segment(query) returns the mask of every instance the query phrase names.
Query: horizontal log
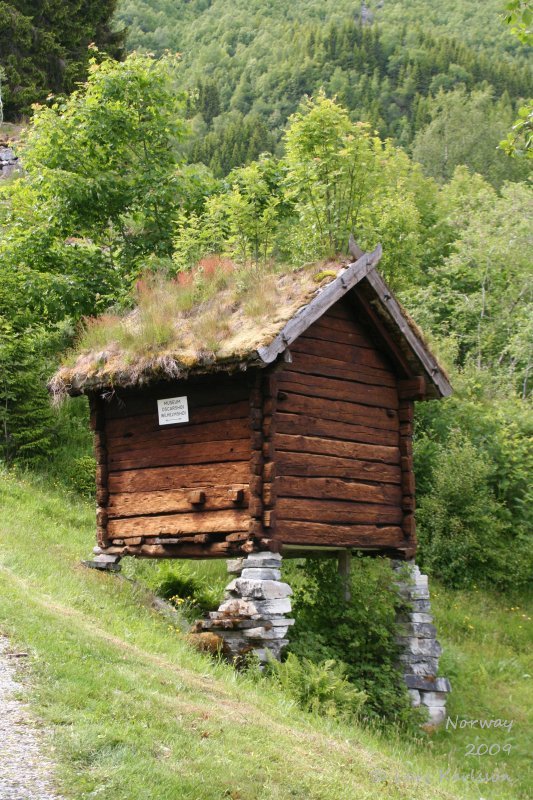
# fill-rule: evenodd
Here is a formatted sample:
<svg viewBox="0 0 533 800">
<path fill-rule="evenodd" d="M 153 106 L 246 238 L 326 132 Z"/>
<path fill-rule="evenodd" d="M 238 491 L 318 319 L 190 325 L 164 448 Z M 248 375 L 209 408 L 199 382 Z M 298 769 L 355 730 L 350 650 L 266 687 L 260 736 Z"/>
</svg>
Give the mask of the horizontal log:
<svg viewBox="0 0 533 800">
<path fill-rule="evenodd" d="M 356 318 L 355 312 L 351 304 L 349 304 L 345 298 L 342 298 L 329 308 L 325 313 L 321 319 L 327 318 L 328 319 L 339 319 L 346 320 L 353 323 Z"/>
<path fill-rule="evenodd" d="M 405 541 L 401 527 L 397 526 L 353 525 L 340 525 L 278 520 L 276 525 L 275 538 L 282 541 L 286 544 L 296 544 L 320 546 L 328 545 L 334 547 L 348 547 L 361 549 L 390 548 L 400 548 L 405 547 Z"/>
<path fill-rule="evenodd" d="M 302 498 L 290 498 L 278 497 L 276 504 L 277 520 L 298 520 L 302 521 L 344 524 L 401 524 L 404 516 L 400 507 L 387 505 L 358 503 L 324 499 L 314 500 Z"/>
<path fill-rule="evenodd" d="M 345 380 L 356 380 L 362 383 L 373 385 L 396 387 L 396 378 L 392 372 L 374 369 L 365 365 L 355 366 L 324 356 L 311 355 L 301 352 L 294 352 L 290 368 L 291 372 L 299 372 L 311 375 L 321 375 L 325 377 L 338 378 Z"/>
<path fill-rule="evenodd" d="M 285 451 L 320 454 L 393 464 L 400 464 L 400 452 L 399 447 L 392 447 L 380 445 L 365 444 L 320 437 L 284 434 L 277 432 L 274 438 L 275 446 L 277 451 Z"/>
<path fill-rule="evenodd" d="M 285 400 L 278 400 L 278 410 L 282 413 L 297 413 L 354 424 L 361 424 L 367 427 L 378 428 L 387 430 L 398 431 L 398 420 L 395 411 L 366 406 L 356 403 L 328 400 L 322 398 L 310 397 L 300 393 L 288 392 Z"/>
<path fill-rule="evenodd" d="M 163 428 L 156 422 L 149 424 L 144 416 L 139 418 L 129 418 L 130 425 L 123 425 L 120 432 L 113 434 L 109 434 L 107 446 L 114 453 L 127 452 L 134 448 L 139 449 L 156 447 L 218 441 L 232 439 L 244 439 L 250 437 L 249 417 L 243 417 L 192 424 L 187 424 L 177 427 Z M 109 422 L 109 428 L 115 422 L 125 423 L 124 420 Z"/>
<path fill-rule="evenodd" d="M 406 423 L 413 422 L 414 418 L 414 403 L 403 400 L 401 400 L 399 410 L 399 419 L 401 423 Z"/>
<path fill-rule="evenodd" d="M 280 477 L 275 482 L 276 496 L 281 497 L 301 497 L 313 499 L 330 499 L 356 502 L 377 503 L 399 507 L 402 501 L 401 486 L 394 484 L 368 484 L 334 478 L 320 478 Z"/>
<path fill-rule="evenodd" d="M 388 373 L 394 372 L 390 363 L 383 355 L 376 350 L 366 348 L 342 343 L 325 342 L 308 337 L 304 334 L 291 344 L 291 351 L 305 353 L 309 355 L 327 356 L 328 358 L 352 365 L 366 365 L 376 369 L 380 369 Z"/>
<path fill-rule="evenodd" d="M 108 520 L 107 533 L 110 538 L 120 537 L 126 539 L 131 536 L 153 536 L 226 532 L 247 531 L 249 522 L 247 512 L 243 510 L 226 510 L 219 511 L 173 514 L 157 516 L 132 517 Z"/>
<path fill-rule="evenodd" d="M 310 396 L 319 397 L 332 400 L 341 400 L 349 402 L 356 402 L 364 405 L 376 407 L 398 409 L 398 396 L 395 388 L 383 386 L 374 386 L 358 382 L 339 379 L 334 379 L 316 376 L 310 376 L 288 370 L 282 373 L 279 383 L 279 388 L 284 391 L 294 391 Z"/>
<path fill-rule="evenodd" d="M 249 459 L 251 451 L 250 440 L 249 438 L 227 441 L 199 442 L 183 445 L 172 445 L 168 447 L 161 447 L 146 448 L 116 453 L 110 448 L 108 456 L 109 471 L 176 465 L 202 464 L 218 462 L 232 462 Z"/>
<path fill-rule="evenodd" d="M 220 464 L 194 465 L 185 467 L 163 467 L 147 469 L 130 470 L 110 473 L 108 489 L 111 493 L 162 490 L 182 488 L 206 487 L 220 485 L 221 476 L 230 483 L 247 483 L 249 475 L 249 463 L 242 461 Z"/>
<path fill-rule="evenodd" d="M 191 437 L 188 441 L 194 441 L 197 436 L 200 440 L 213 437 L 203 433 L 201 429 L 203 425 L 210 425 L 212 431 L 220 429 L 220 424 L 240 420 L 245 425 L 250 413 L 249 403 L 246 399 L 240 401 L 210 406 L 189 407 L 189 422 L 178 425 L 172 425 L 161 427 L 158 420 L 157 403 L 146 413 L 122 418 L 115 418 L 106 420 L 106 434 L 109 439 L 117 439 L 133 437 L 138 437 L 139 441 L 151 438 L 154 432 L 161 432 L 163 436 L 170 436 L 175 434 L 177 442 L 180 436 Z"/>
<path fill-rule="evenodd" d="M 163 491 L 139 492 L 129 492 L 110 495 L 107 509 L 109 518 L 147 515 L 186 511 L 190 512 L 194 511 L 193 497 L 190 489 L 168 489 Z M 196 490 L 204 494 L 205 499 L 201 506 L 201 512 L 235 508 L 236 504 L 233 498 L 234 487 L 230 485 L 220 485 Z M 238 488 L 244 493 L 238 507 L 244 507 L 248 505 L 249 494 L 245 485 Z"/>
<path fill-rule="evenodd" d="M 122 550 L 122 554 L 140 557 L 157 558 L 188 558 L 192 559 L 223 558 L 248 552 L 254 548 L 250 542 L 215 542 L 209 545 L 186 542 L 182 544 L 164 545 L 153 545 L 145 544 L 134 547 L 126 547 Z"/>
<path fill-rule="evenodd" d="M 305 337 L 326 341 L 354 345 L 371 349 L 375 349 L 375 344 L 357 328 L 352 324 L 346 321 L 341 320 L 331 321 L 327 324 L 323 323 L 322 319 L 314 323 L 305 332 Z M 337 323 L 343 327 L 338 327 Z"/>
<path fill-rule="evenodd" d="M 278 412 L 276 416 L 276 427 L 277 433 L 300 435 L 321 436 L 326 438 L 388 446 L 398 446 L 399 439 L 397 431 L 373 428 L 360 424 L 351 424 L 347 422 L 304 415 Z"/>
<path fill-rule="evenodd" d="M 104 407 L 106 420 L 135 416 L 141 414 L 148 414 L 157 413 L 157 400 L 179 396 L 187 396 L 190 417 L 197 407 L 214 406 L 249 399 L 249 385 L 247 381 L 239 378 L 225 380 L 216 374 L 210 381 L 206 381 L 201 385 L 185 382 L 167 383 L 158 387 L 153 387 L 145 391 L 119 391 Z"/>
<path fill-rule="evenodd" d="M 282 476 L 335 477 L 366 482 L 389 483 L 399 484 L 401 480 L 401 471 L 398 466 L 358 460 L 312 454 L 291 453 L 281 451 L 276 455 L 277 475 Z"/>
</svg>

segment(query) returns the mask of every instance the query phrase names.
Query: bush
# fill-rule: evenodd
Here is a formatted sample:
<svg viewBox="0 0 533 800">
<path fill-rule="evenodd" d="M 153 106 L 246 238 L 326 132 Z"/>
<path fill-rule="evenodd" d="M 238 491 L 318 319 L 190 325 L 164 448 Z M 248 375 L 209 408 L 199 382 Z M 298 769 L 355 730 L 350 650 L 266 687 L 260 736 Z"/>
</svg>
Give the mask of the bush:
<svg viewBox="0 0 533 800">
<path fill-rule="evenodd" d="M 294 653 L 290 653 L 283 663 L 272 660 L 268 668 L 268 673 L 280 686 L 286 695 L 295 699 L 299 706 L 306 711 L 326 716 L 352 720 L 358 718 L 367 698 L 365 692 L 358 690 L 348 679 L 346 665 L 331 659 L 317 664 L 307 658 L 300 659 Z"/>
<path fill-rule="evenodd" d="M 69 466 L 68 472 L 65 476 L 65 482 L 70 489 L 83 496 L 92 499 L 95 497 L 95 481 L 96 463 L 94 457 L 90 455 L 86 455 L 75 458 Z"/>
<path fill-rule="evenodd" d="M 336 560 L 321 558 L 288 564 L 285 568 L 286 578 L 294 590 L 293 608 L 296 622 L 291 631 L 289 650 L 302 661 L 306 659 L 323 669 L 325 662 L 345 665 L 343 674 L 355 689 L 366 694 L 365 715 L 374 720 L 410 724 L 415 719 L 400 673 L 396 665 L 398 650 L 395 640 L 395 618 L 401 602 L 392 583 L 393 578 L 388 559 L 353 558 L 350 580 L 351 600 L 344 600 L 344 588 L 338 573 Z"/>
</svg>

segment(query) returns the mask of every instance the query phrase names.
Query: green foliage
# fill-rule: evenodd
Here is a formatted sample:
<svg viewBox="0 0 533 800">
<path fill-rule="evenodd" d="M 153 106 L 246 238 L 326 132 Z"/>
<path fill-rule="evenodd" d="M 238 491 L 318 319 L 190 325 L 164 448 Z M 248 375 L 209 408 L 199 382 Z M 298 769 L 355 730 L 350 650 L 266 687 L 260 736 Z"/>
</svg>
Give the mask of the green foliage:
<svg viewBox="0 0 533 800">
<path fill-rule="evenodd" d="M 293 653 L 289 653 L 286 659 L 283 663 L 272 660 L 268 667 L 268 674 L 276 681 L 287 696 L 294 698 L 300 707 L 305 711 L 322 716 L 332 717 L 349 721 L 354 721 L 359 719 L 367 697 L 365 693 L 356 689 L 348 679 L 346 666 L 333 660 L 327 660 L 318 664 L 307 658 L 299 658 Z"/>
<path fill-rule="evenodd" d="M 176 565 L 174 564 L 163 571 L 154 589 L 162 597 L 168 600 L 180 610 L 186 612 L 192 621 L 193 620 L 217 607 L 221 598 L 221 588 L 216 581 L 214 582 L 209 574 L 192 568 L 185 562 Z"/>
<path fill-rule="evenodd" d="M 315 95 L 323 88 L 328 97 L 337 97 L 354 119 L 368 122 L 383 138 L 390 137 L 407 148 L 417 133 L 429 124 L 435 95 L 462 87 L 467 95 L 483 90 L 500 99 L 489 101 L 485 110 L 490 119 L 490 136 L 485 126 L 468 125 L 469 138 L 474 137 L 489 159 L 488 170 L 507 161 L 502 152 L 495 154 L 490 149 L 504 129 L 503 118 L 511 120 L 518 103 L 531 92 L 531 76 L 525 57 L 500 25 L 498 0 L 465 11 L 472 1 L 449 3 L 441 10 L 428 0 L 373 3 L 370 14 L 354 12 L 352 3 L 310 0 L 298 4 L 298 12 L 285 0 L 274 3 L 236 1 L 230 6 L 223 0 L 206 3 L 162 0 L 122 0 L 118 18 L 129 26 L 129 46 L 162 53 L 168 48 L 184 53 L 184 80 L 189 90 L 188 115 L 193 116 L 197 136 L 188 158 L 208 164 L 219 177 L 266 151 L 279 154 L 279 144 L 286 122 L 306 96 Z"/>
<path fill-rule="evenodd" d="M 0 315 L 0 459 L 10 463 L 16 460 L 20 463 L 37 465 L 46 459 L 52 443 L 53 433 L 53 422 L 48 395 L 44 384 L 45 370 L 46 341 L 39 330 L 18 331 L 7 319 Z"/>
<path fill-rule="evenodd" d="M 94 499 L 96 486 L 95 481 L 96 463 L 94 457 L 90 455 L 84 455 L 74 459 L 69 471 L 65 476 L 65 481 L 66 485 L 79 495 L 90 499 Z"/>
<path fill-rule="evenodd" d="M 517 161 L 510 161 L 507 155 L 498 148 L 498 144 L 512 122 L 514 111 L 506 100 L 494 102 L 490 90 L 476 91 L 469 94 L 463 86 L 452 91 L 440 91 L 427 106 L 429 124 L 416 133 L 412 146 L 413 157 L 422 164 L 425 173 L 442 182 L 451 179 L 457 166 L 464 165 L 486 177 L 493 185 L 499 188 L 505 180 L 524 180 L 528 174 L 528 164 Z"/>
<path fill-rule="evenodd" d="M 422 563 L 450 586 L 468 586 L 475 583 L 509 588 L 529 582 L 533 565 L 532 515 L 533 498 L 529 476 L 533 467 L 531 440 L 533 433 L 533 418 L 529 405 L 518 399 L 508 383 L 473 369 L 454 376 L 455 396 L 445 403 L 428 403 L 418 408 L 415 444 L 415 463 L 417 479 L 420 552 Z"/>
<path fill-rule="evenodd" d="M 29 114 L 33 103 L 44 102 L 49 93 L 60 94 L 72 92 L 78 83 L 86 77 L 91 53 L 88 48 L 92 43 L 105 49 L 110 56 L 121 57 L 125 31 L 112 30 L 111 22 L 118 0 L 68 0 L 46 0 L 37 4 L 24 0 L 10 0 L 0 3 L 0 51 L 5 78 L 3 97 L 5 119 L 13 121 Z"/>
<path fill-rule="evenodd" d="M 286 576 L 294 591 L 293 608 L 296 624 L 291 630 L 289 650 L 301 659 L 309 659 L 319 667 L 318 676 L 324 667 L 324 661 L 343 665 L 343 674 L 357 690 L 368 695 L 364 710 L 369 719 L 408 724 L 412 722 L 413 716 L 396 662 L 398 652 L 394 639 L 395 617 L 399 600 L 392 584 L 392 573 L 388 560 L 353 559 L 349 586 L 351 598 L 348 602 L 344 597 L 344 585 L 338 573 L 336 559 L 319 558 L 285 566 Z M 291 665 L 297 673 L 298 667 L 293 661 L 288 670 L 290 680 Z"/>
</svg>

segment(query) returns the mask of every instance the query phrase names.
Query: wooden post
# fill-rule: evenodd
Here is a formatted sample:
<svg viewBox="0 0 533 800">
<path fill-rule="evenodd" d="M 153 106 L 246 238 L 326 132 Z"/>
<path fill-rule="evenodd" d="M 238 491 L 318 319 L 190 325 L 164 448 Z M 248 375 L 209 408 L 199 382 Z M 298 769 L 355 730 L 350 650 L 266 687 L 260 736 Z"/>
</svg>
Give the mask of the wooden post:
<svg viewBox="0 0 533 800">
<path fill-rule="evenodd" d="M 343 596 L 345 601 L 348 602 L 351 600 L 350 583 L 351 550 L 340 550 L 338 557 L 338 573 L 341 579 L 343 588 Z"/>
</svg>

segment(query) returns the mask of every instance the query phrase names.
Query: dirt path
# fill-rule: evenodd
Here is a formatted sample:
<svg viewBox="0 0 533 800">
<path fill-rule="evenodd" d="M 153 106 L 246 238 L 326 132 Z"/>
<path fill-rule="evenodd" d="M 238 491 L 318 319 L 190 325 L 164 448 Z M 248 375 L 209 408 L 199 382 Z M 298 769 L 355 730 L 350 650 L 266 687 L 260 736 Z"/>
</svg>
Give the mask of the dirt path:
<svg viewBox="0 0 533 800">
<path fill-rule="evenodd" d="M 53 763 L 45 757 L 42 742 L 42 733 L 37 728 L 26 707 L 17 697 L 23 687 L 14 677 L 17 659 L 12 654 L 8 640 L 0 634 L 0 800 L 61 800 L 53 790 L 51 777 L 54 769 Z"/>
</svg>

